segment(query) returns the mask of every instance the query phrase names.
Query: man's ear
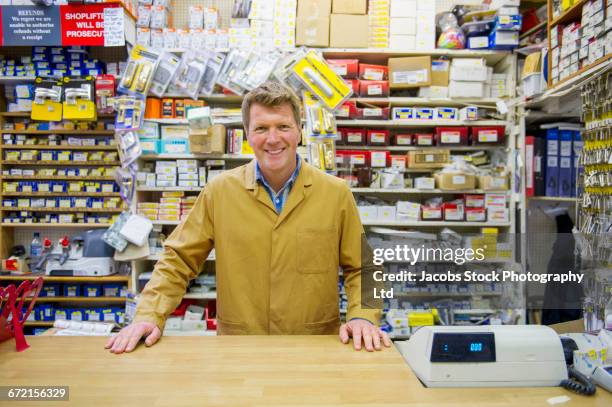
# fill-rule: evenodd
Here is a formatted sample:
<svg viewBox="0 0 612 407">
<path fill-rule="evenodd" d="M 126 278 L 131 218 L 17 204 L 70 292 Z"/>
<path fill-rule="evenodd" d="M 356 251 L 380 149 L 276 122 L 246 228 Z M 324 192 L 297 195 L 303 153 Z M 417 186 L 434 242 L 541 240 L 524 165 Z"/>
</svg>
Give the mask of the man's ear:
<svg viewBox="0 0 612 407">
<path fill-rule="evenodd" d="M 253 147 L 253 146 L 251 142 L 251 138 L 250 138 L 248 130 L 245 128 L 244 127 L 244 132 L 247 139 L 247 142 L 252 149 Z"/>
</svg>

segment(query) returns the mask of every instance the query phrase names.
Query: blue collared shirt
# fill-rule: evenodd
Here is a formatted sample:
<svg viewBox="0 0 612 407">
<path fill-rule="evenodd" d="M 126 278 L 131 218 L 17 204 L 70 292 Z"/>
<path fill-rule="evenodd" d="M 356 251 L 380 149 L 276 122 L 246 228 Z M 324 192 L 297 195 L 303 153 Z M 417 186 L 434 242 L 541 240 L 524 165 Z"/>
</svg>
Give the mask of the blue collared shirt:
<svg viewBox="0 0 612 407">
<path fill-rule="evenodd" d="M 275 192 L 273 188 L 268 183 L 262 173 L 258 163 L 256 161 L 255 172 L 255 178 L 265 189 L 270 197 L 275 207 L 277 213 L 280 214 L 284 206 L 287 197 L 299 173 L 301 166 L 301 162 L 300 157 L 296 154 L 297 165 L 295 170 L 291 176 L 279 191 Z"/>
</svg>

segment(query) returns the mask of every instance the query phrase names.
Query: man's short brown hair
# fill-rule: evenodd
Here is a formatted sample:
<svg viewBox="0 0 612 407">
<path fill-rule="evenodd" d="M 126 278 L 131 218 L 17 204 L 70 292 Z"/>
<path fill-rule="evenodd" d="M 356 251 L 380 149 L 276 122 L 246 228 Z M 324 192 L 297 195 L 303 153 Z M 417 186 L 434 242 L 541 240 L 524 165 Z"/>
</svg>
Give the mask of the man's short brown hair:
<svg viewBox="0 0 612 407">
<path fill-rule="evenodd" d="M 258 104 L 269 108 L 276 107 L 287 104 L 290 105 L 297 128 L 301 126 L 300 100 L 292 90 L 277 82 L 272 81 L 268 81 L 257 87 L 246 94 L 243 100 L 241 109 L 242 113 L 243 124 L 246 132 L 248 133 L 248 129 L 250 116 L 250 111 L 253 104 Z"/>
</svg>

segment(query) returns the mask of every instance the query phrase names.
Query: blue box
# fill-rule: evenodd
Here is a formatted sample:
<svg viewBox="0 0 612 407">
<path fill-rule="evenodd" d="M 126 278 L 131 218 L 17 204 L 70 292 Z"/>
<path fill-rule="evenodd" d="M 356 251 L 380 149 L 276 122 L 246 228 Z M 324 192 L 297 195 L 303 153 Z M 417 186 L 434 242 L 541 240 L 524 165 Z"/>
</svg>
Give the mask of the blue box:
<svg viewBox="0 0 612 407">
<path fill-rule="evenodd" d="M 559 132 L 557 128 L 550 129 L 547 129 L 546 136 L 547 143 L 546 144 L 546 164 L 545 193 L 546 196 L 556 197 L 559 196 Z"/>
<path fill-rule="evenodd" d="M 69 309 L 61 308 L 59 309 L 55 309 L 55 315 L 54 319 L 57 320 L 69 320 L 69 317 L 70 315 L 68 311 L 69 311 Z"/>
<path fill-rule="evenodd" d="M 413 108 L 411 107 L 395 107 L 393 108 L 392 109 L 392 120 L 412 119 L 413 117 Z"/>
<path fill-rule="evenodd" d="M 84 284 L 82 288 L 82 296 L 85 297 L 100 297 L 102 292 L 101 285 L 99 284 Z"/>
<path fill-rule="evenodd" d="M 121 290 L 124 286 L 123 284 L 119 283 L 115 283 L 109 284 L 111 283 L 107 284 L 104 284 L 102 288 L 103 296 L 106 297 L 120 297 L 121 291 Z"/>
<path fill-rule="evenodd" d="M 489 48 L 499 50 L 511 50 L 518 47 L 519 41 L 519 31 L 513 31 L 493 30 L 489 36 Z"/>
<path fill-rule="evenodd" d="M 55 309 L 53 305 L 49 304 L 40 304 L 36 307 L 36 311 L 35 318 L 38 321 L 53 321 L 55 318 Z"/>
<path fill-rule="evenodd" d="M 80 284 L 69 283 L 65 283 L 63 289 L 64 287 L 63 292 L 65 297 L 79 297 L 81 294 L 81 288 Z"/>
<path fill-rule="evenodd" d="M 435 110 L 437 109 L 431 108 L 427 108 L 424 107 L 420 108 L 415 108 L 413 112 L 413 117 L 414 119 L 427 120 L 433 120 L 435 115 Z"/>
<path fill-rule="evenodd" d="M 579 166 L 579 161 L 580 157 L 583 150 L 584 143 L 582 139 L 580 131 L 573 131 L 574 135 L 572 147 L 573 149 L 573 156 L 572 177 L 572 181 L 571 196 L 574 197 L 581 195 L 577 190 L 577 185 L 576 181 L 578 176 L 585 170 Z"/>
<path fill-rule="evenodd" d="M 445 120 L 458 120 L 458 109 L 456 108 L 444 107 L 438 107 L 436 110 L 436 119 Z"/>
<path fill-rule="evenodd" d="M 572 165 L 573 161 L 572 152 L 573 132 L 572 130 L 560 129 L 559 154 L 559 197 L 571 197 L 572 175 Z"/>
<path fill-rule="evenodd" d="M 494 30 L 515 31 L 520 31 L 522 26 L 522 15 L 504 15 L 502 16 L 497 16 L 495 20 Z"/>
<path fill-rule="evenodd" d="M 100 309 L 100 318 L 101 322 L 116 322 L 116 320 L 115 309 L 110 307 L 105 307 Z"/>
<path fill-rule="evenodd" d="M 87 316 L 87 320 L 90 321 L 97 322 L 101 321 L 101 309 L 99 308 L 89 308 L 91 309 L 86 309 L 85 312 Z"/>
<path fill-rule="evenodd" d="M 57 283 L 44 283 L 39 295 L 41 297 L 58 297 L 62 295 L 61 284 Z"/>
<path fill-rule="evenodd" d="M 85 313 L 84 309 L 78 308 L 72 308 L 68 310 L 70 317 L 69 319 L 73 321 L 86 321 L 87 314 Z"/>
</svg>

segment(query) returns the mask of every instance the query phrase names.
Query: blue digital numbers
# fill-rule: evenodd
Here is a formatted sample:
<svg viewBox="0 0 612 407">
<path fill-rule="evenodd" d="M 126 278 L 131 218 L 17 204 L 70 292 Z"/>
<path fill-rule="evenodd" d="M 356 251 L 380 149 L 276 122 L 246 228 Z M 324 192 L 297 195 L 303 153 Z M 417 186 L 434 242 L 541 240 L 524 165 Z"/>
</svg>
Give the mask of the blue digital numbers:
<svg viewBox="0 0 612 407">
<path fill-rule="evenodd" d="M 473 352 L 481 352 L 483 349 L 483 343 L 479 342 L 477 343 L 470 343 L 470 351 Z"/>
</svg>

